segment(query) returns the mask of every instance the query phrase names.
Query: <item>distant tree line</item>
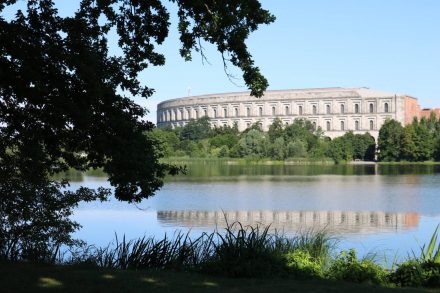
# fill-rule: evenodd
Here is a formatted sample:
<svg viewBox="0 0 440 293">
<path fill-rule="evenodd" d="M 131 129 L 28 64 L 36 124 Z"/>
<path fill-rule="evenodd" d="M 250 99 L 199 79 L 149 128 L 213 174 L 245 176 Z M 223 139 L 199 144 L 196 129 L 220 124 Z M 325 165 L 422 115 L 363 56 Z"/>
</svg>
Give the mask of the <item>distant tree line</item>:
<svg viewBox="0 0 440 293">
<path fill-rule="evenodd" d="M 414 119 L 412 123 L 407 125 L 403 126 L 398 122 L 394 120 L 389 120 L 384 123 L 380 130 L 378 140 L 378 159 L 381 161 L 408 161 L 412 162 L 433 160 L 440 161 L 440 119 L 437 119 L 436 115 L 432 112 L 429 118 Z"/>
<path fill-rule="evenodd" d="M 242 132 L 239 132 L 237 125 L 229 126 L 211 127 L 209 117 L 203 117 L 196 120 L 191 120 L 183 127 L 170 128 L 157 128 L 149 134 L 158 140 L 165 157 L 208 157 L 221 158 L 225 157 L 258 159 L 267 158 L 277 160 L 283 160 L 291 158 L 321 159 L 332 158 L 335 162 L 357 160 L 375 160 L 375 139 L 368 133 L 360 135 L 348 131 L 344 136 L 331 140 L 325 136 L 320 128 L 316 129 L 310 121 L 299 119 L 288 125 L 283 124 L 280 119 L 275 119 L 267 132 L 263 131 L 259 123 L 255 123 Z"/>
<path fill-rule="evenodd" d="M 349 130 L 345 135 L 330 140 L 320 128 L 316 129 L 310 121 L 298 119 L 291 124 L 286 125 L 279 119 L 275 119 L 267 132 L 263 131 L 259 123 L 255 123 L 241 133 L 236 125 L 230 126 L 211 127 L 209 117 L 203 117 L 196 120 L 191 120 L 183 127 L 170 128 L 157 128 L 152 132 L 148 134 L 157 140 L 165 157 L 186 157 L 243 158 L 260 159 L 265 158 L 279 160 L 304 158 L 309 159 L 332 159 L 336 162 L 357 160 L 372 161 L 376 159 L 380 161 L 417 161 L 440 160 L 440 121 L 433 112 L 429 118 L 415 119 L 410 125 L 402 126 L 400 122 L 393 120 L 387 120 L 380 129 L 377 145 L 373 136 L 368 133 L 362 134 L 355 134 Z"/>
</svg>

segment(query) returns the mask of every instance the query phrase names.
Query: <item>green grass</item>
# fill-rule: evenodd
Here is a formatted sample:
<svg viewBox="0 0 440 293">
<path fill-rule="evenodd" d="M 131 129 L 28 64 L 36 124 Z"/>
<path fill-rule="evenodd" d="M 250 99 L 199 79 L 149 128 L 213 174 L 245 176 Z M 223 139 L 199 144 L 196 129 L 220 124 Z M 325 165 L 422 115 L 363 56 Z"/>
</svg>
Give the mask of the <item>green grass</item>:
<svg viewBox="0 0 440 293">
<path fill-rule="evenodd" d="M 437 292 L 433 289 L 403 289 L 385 288 L 367 284 L 357 284 L 345 282 L 337 282 L 322 280 L 298 280 L 283 278 L 266 278 L 252 279 L 228 278 L 195 273 L 164 271 L 140 271 L 118 270 L 89 269 L 76 267 L 62 266 L 51 266 L 35 265 L 27 263 L 0 263 L 0 292 L 78 292 L 82 293 L 93 292 L 216 292 L 244 292 L 248 293 L 253 292 Z"/>
<path fill-rule="evenodd" d="M 205 163 L 219 163 L 233 165 L 333 165 L 335 164 L 333 160 L 328 158 L 319 159 L 305 158 L 291 158 L 284 160 L 275 160 L 267 158 L 230 158 L 202 157 L 169 157 L 161 160 L 166 163 L 180 164 Z"/>
<path fill-rule="evenodd" d="M 401 161 L 395 161 L 391 162 L 378 162 L 378 164 L 383 165 L 440 165 L 440 162 L 436 161 L 423 161 L 419 162 Z"/>
</svg>

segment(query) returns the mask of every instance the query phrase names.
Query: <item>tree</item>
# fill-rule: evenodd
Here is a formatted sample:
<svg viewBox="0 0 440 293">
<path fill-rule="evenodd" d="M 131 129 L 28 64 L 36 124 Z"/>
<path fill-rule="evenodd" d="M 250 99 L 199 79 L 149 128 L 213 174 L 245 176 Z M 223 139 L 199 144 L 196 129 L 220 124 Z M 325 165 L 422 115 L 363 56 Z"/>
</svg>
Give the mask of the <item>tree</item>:
<svg viewBox="0 0 440 293">
<path fill-rule="evenodd" d="M 159 162 L 164 153 L 157 147 L 158 139 L 146 134 L 154 128 L 153 123 L 143 120 L 146 110 L 132 101 L 131 97 L 150 97 L 155 90 L 141 84 L 138 78 L 140 72 L 150 66 L 164 65 L 166 57 L 156 51 L 156 46 L 162 44 L 168 34 L 169 14 L 161 0 L 134 1 L 130 0 L 83 0 L 73 16 L 61 17 L 51 0 L 28 0 L 25 11 L 17 10 L 14 19 L 6 19 L 0 14 L 0 223 L 0 251 L 8 243 L 25 243 L 30 236 L 39 238 L 41 243 L 66 243 L 70 232 L 78 227 L 67 219 L 72 208 L 81 200 L 106 199 L 110 190 L 79 189 L 72 196 L 59 190 L 68 183 L 61 184 L 50 179 L 56 173 L 73 168 L 79 170 L 102 168 L 107 173 L 117 199 L 132 202 L 138 202 L 154 194 L 163 184 L 163 177 L 168 173 L 174 174 L 179 171 L 176 167 Z M 245 43 L 246 37 L 260 25 L 274 22 L 274 17 L 255 0 L 228 1 L 200 0 L 193 1 L 169 0 L 177 5 L 182 46 L 180 52 L 186 60 L 191 60 L 191 51 L 201 52 L 200 40 L 214 44 L 223 56 L 243 71 L 243 79 L 253 95 L 260 98 L 269 84 L 254 63 Z M 116 32 L 121 55 L 109 54 L 108 38 L 110 30 Z M 2 0 L 0 4 L 0 13 L 8 6 L 12 9 L 18 0 Z M 39 208 L 41 212 L 29 217 L 30 207 Z M 56 226 L 64 225 L 62 237 L 57 236 Z M 53 206 L 44 204 L 53 201 Z M 12 231 L 22 231 L 16 235 Z"/>
<path fill-rule="evenodd" d="M 313 125 L 310 121 L 301 119 L 295 119 L 293 123 L 285 127 L 284 132 L 285 137 L 286 141 L 291 141 L 300 140 L 304 142 L 307 146 L 309 152 L 317 146 L 319 137 L 315 133 L 315 129 Z M 320 130 L 316 131 L 321 134 Z"/>
<path fill-rule="evenodd" d="M 278 138 L 282 137 L 284 134 L 283 124 L 281 120 L 282 119 L 276 118 L 273 122 L 269 127 L 268 134 L 270 142 L 272 143 Z"/>
<path fill-rule="evenodd" d="M 353 149 L 353 159 L 356 159 L 368 161 L 373 161 L 375 158 L 375 151 L 376 145 L 374 137 L 369 134 L 370 133 L 366 133 L 364 134 L 357 134 L 353 135 L 352 141 Z"/>
<path fill-rule="evenodd" d="M 163 152 L 163 156 L 165 157 L 169 157 L 174 155 L 175 151 L 179 149 L 179 145 L 180 143 L 179 139 L 174 131 L 170 130 L 156 128 L 152 131 L 147 133 L 146 135 L 150 135 L 154 137 L 158 140 L 157 145 Z"/>
<path fill-rule="evenodd" d="M 427 120 L 423 118 L 418 122 L 416 119 L 412 124 L 415 134 L 414 139 L 414 143 L 416 152 L 415 155 L 415 159 L 418 161 L 424 161 L 429 160 L 433 158 L 434 148 L 435 141 L 434 140 L 433 131 L 429 127 Z"/>
<path fill-rule="evenodd" d="M 240 151 L 241 157 L 251 157 L 253 156 L 261 158 L 267 156 L 267 138 L 263 132 L 255 129 L 253 129 L 243 134 L 242 138 L 240 139 L 238 143 L 240 147 Z"/>
<path fill-rule="evenodd" d="M 416 134 L 413 125 L 408 125 L 404 127 L 402 136 L 401 147 L 401 158 L 404 160 L 411 161 L 415 161 L 418 159 L 416 158 L 417 148 L 415 142 L 416 138 Z"/>
<path fill-rule="evenodd" d="M 288 143 L 287 148 L 287 156 L 293 158 L 300 158 L 305 157 L 307 156 L 307 152 L 306 147 L 303 142 L 299 140 L 295 140 Z"/>
<path fill-rule="evenodd" d="M 401 141 L 403 133 L 403 127 L 398 121 L 390 119 L 392 120 L 386 120 L 382 126 L 379 131 L 378 144 L 378 157 L 380 161 L 399 161 L 401 158 Z"/>
<path fill-rule="evenodd" d="M 209 117 L 206 116 L 195 120 L 193 119 L 188 122 L 182 129 L 180 133 L 181 138 L 184 139 L 192 140 L 194 141 L 207 138 L 211 136 L 212 132 L 210 121 Z"/>
<path fill-rule="evenodd" d="M 271 146 L 271 156 L 273 159 L 280 160 L 284 160 L 286 157 L 286 146 L 283 136 L 276 138 L 272 145 Z"/>
<path fill-rule="evenodd" d="M 332 140 L 330 143 L 328 151 L 328 156 L 334 159 L 334 161 L 338 163 L 342 160 L 349 161 L 353 160 L 353 152 L 354 154 L 353 145 L 353 135 L 351 132 L 351 135 L 347 136 L 347 134 L 341 137 L 338 137 Z"/>
<path fill-rule="evenodd" d="M 219 134 L 211 138 L 210 139 L 209 141 L 211 146 L 213 147 L 217 147 L 218 148 L 223 146 L 227 146 L 228 148 L 232 148 L 236 143 L 237 145 L 238 139 L 239 139 L 237 135 L 227 133 L 225 134 Z"/>
</svg>

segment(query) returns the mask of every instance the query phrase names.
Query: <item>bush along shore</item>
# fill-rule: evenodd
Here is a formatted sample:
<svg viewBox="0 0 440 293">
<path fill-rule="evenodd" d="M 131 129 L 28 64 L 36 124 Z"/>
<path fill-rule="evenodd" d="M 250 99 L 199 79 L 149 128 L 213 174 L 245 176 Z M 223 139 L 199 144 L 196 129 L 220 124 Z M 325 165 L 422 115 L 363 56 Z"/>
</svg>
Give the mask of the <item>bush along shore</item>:
<svg viewBox="0 0 440 293">
<path fill-rule="evenodd" d="M 191 120 L 183 127 L 157 129 L 146 134 L 159 143 L 164 157 L 219 158 L 234 158 L 258 161 L 262 159 L 276 161 L 306 161 L 315 162 L 331 160 L 336 163 L 341 163 L 354 161 L 407 162 L 427 162 L 440 161 L 440 121 L 433 112 L 429 118 L 416 119 L 410 124 L 403 126 L 395 120 L 387 120 L 380 129 L 377 142 L 368 132 L 364 134 L 354 134 L 351 130 L 342 136 L 331 140 L 322 129 L 316 127 L 309 121 L 301 119 L 295 120 L 292 124 L 286 125 L 279 119 L 275 119 L 266 132 L 262 130 L 259 123 L 255 123 L 242 132 L 238 131 L 237 125 L 216 127 L 212 128 L 208 117 Z"/>
<path fill-rule="evenodd" d="M 277 233 L 269 233 L 269 227 L 253 226 L 243 226 L 238 221 L 228 225 L 224 232 L 215 231 L 209 234 L 205 233 L 194 239 L 187 234 L 178 233 L 172 238 L 157 239 L 144 237 L 136 240 L 127 241 L 124 236 L 120 239 L 116 237 L 115 242 L 103 248 L 82 245 L 71 248 L 62 255 L 58 247 L 34 247 L 33 255 L 41 255 L 34 262 L 57 264 L 73 268 L 103 269 L 116 271 L 125 270 L 155 270 L 195 272 L 221 277 L 244 278 L 262 278 L 277 277 L 300 280 L 323 280 L 362 283 L 385 287 L 415 287 L 440 288 L 440 246 L 437 242 L 439 226 L 434 232 L 428 243 L 422 247 L 419 253 L 413 252 L 412 256 L 399 263 L 395 262 L 385 267 L 370 257 L 358 258 L 355 250 L 341 251 L 337 253 L 337 239 L 333 238 L 324 231 L 303 232 L 291 238 Z M 9 246 L 3 242 L 1 250 L 4 261 L 25 261 L 31 247 Z"/>
</svg>

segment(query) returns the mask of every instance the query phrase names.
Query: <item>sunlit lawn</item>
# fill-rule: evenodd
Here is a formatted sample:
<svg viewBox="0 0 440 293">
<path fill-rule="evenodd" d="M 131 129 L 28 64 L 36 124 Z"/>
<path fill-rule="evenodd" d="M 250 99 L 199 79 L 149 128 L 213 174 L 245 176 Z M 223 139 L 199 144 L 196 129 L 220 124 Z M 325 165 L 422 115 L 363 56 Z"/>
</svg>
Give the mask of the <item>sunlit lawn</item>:
<svg viewBox="0 0 440 293">
<path fill-rule="evenodd" d="M 0 264 L 0 292 L 78 292 L 82 293 L 91 292 L 247 292 L 373 292 L 435 292 L 434 290 L 408 289 L 396 289 L 382 288 L 365 284 L 361 285 L 341 282 L 317 281 L 313 280 L 301 281 L 277 278 L 265 279 L 233 279 L 193 273 L 162 271 L 111 271 L 103 270 L 54 266 L 39 266 L 27 264 Z"/>
</svg>

